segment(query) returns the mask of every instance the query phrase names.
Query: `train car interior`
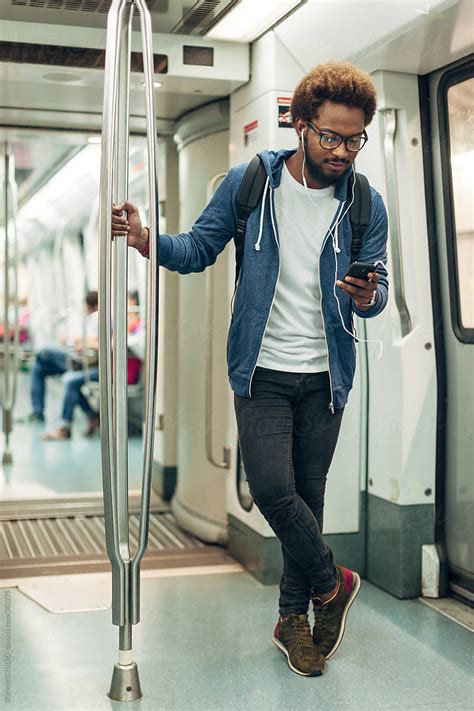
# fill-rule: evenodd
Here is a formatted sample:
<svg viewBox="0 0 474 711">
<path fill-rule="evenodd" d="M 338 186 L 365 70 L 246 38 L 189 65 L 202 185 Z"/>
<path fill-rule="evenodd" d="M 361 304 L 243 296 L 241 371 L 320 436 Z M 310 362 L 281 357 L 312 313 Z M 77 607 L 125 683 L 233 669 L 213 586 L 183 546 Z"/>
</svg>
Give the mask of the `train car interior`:
<svg viewBox="0 0 474 711">
<path fill-rule="evenodd" d="M 0 0 L 0 390 L 2 414 L 0 485 L 0 697 L 5 709 L 41 711 L 135 708 L 157 711 L 449 710 L 474 710 L 474 54 L 474 3 L 470 0 L 103 0 Z M 243 276 L 236 284 L 236 250 L 232 238 L 211 268 L 187 271 L 159 266 L 160 235 L 187 234 L 213 196 L 224 194 L 230 170 L 264 151 L 295 150 L 300 143 L 290 111 L 296 86 L 314 66 L 329 62 L 350 62 L 369 74 L 377 91 L 377 108 L 355 166 L 381 195 L 388 218 L 389 304 L 374 319 L 355 316 L 357 369 L 327 478 L 323 534 L 339 565 L 357 571 L 363 583 L 348 620 L 343 643 L 320 676 L 309 681 L 294 673 L 272 643 L 283 563 L 281 543 L 254 500 L 246 476 L 227 368 L 233 308 Z M 138 207 L 151 246 L 142 254 L 111 233 L 111 205 L 126 200 Z M 243 319 L 256 319 L 257 303 L 246 305 Z M 254 250 L 268 250 L 264 233 Z M 261 238 L 266 198 L 258 215 Z"/>
</svg>

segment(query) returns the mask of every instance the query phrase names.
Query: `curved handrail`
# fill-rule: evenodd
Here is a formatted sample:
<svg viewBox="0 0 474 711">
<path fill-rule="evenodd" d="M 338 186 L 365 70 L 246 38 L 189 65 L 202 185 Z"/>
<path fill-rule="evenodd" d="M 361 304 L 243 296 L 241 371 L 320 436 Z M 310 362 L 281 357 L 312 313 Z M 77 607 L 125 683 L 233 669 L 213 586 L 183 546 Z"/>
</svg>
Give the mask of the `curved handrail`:
<svg viewBox="0 0 474 711">
<path fill-rule="evenodd" d="M 213 457 L 212 434 L 213 412 L 212 413 L 213 391 L 212 387 L 213 375 L 213 351 L 212 347 L 213 341 L 214 305 L 214 270 L 209 269 L 206 271 L 205 284 L 205 301 L 206 323 L 207 330 L 206 339 L 206 381 L 205 386 L 206 390 L 205 405 L 205 438 L 206 456 L 210 464 L 219 468 L 230 468 L 230 449 L 224 445 L 223 450 L 223 461 L 219 462 Z M 218 185 L 226 176 L 227 172 L 222 172 L 215 175 L 209 182 L 207 188 L 207 202 L 209 202 L 216 190 Z"/>
<path fill-rule="evenodd" d="M 387 205 L 392 262 L 393 283 L 395 299 L 401 322 L 401 333 L 403 337 L 409 334 L 412 329 L 412 322 L 406 301 L 404 281 L 403 260 L 400 229 L 399 204 L 395 147 L 395 141 L 397 125 L 396 109 L 385 109 L 383 112 L 385 116 L 385 136 L 384 140 L 385 168 L 387 188 Z"/>
<path fill-rule="evenodd" d="M 140 563 L 146 548 L 148 537 L 155 423 L 158 345 L 159 291 L 159 215 L 158 168 L 156 142 L 156 118 L 154 84 L 154 67 L 151 16 L 144 0 L 134 0 L 140 15 L 146 94 L 146 118 L 148 151 L 149 257 L 147 279 L 147 302 L 146 383 L 144 456 L 142 482 L 142 492 L 138 546 L 132 561 L 131 572 L 132 598 L 132 623 L 136 624 L 140 620 L 139 595 L 139 585 Z"/>
<path fill-rule="evenodd" d="M 112 622 L 122 628 L 129 623 L 128 576 L 126 572 L 120 534 L 123 524 L 120 519 L 123 512 L 119 506 L 120 481 L 118 481 L 114 431 L 115 422 L 112 395 L 113 370 L 112 365 L 112 288 L 115 284 L 112 278 L 111 208 L 114 196 L 121 188 L 120 176 L 114 177 L 117 168 L 116 153 L 116 142 L 118 115 L 119 80 L 123 80 L 123 37 L 131 22 L 133 6 L 126 0 L 114 0 L 109 11 L 107 27 L 102 143 L 99 220 L 99 358 L 100 414 L 102 465 L 107 552 L 112 566 Z"/>
</svg>

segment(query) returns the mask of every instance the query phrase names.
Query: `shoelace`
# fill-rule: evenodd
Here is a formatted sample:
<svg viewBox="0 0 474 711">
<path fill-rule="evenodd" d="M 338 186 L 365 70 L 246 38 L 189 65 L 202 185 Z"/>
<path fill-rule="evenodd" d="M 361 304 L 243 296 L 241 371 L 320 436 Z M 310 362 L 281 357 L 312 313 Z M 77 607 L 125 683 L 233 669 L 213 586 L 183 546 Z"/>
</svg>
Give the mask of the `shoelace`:
<svg viewBox="0 0 474 711">
<path fill-rule="evenodd" d="M 327 612 L 328 606 L 314 604 L 314 612 L 315 626 L 319 635 L 321 635 L 324 639 L 324 636 L 327 630 L 327 625 L 328 617 Z"/>
<path fill-rule="evenodd" d="M 297 642 L 299 647 L 306 647 L 309 649 L 313 649 L 314 645 L 311 634 L 311 629 L 308 625 L 307 621 L 303 622 L 303 621 L 296 620 L 292 622 L 292 626 L 295 634 L 295 642 Z"/>
</svg>

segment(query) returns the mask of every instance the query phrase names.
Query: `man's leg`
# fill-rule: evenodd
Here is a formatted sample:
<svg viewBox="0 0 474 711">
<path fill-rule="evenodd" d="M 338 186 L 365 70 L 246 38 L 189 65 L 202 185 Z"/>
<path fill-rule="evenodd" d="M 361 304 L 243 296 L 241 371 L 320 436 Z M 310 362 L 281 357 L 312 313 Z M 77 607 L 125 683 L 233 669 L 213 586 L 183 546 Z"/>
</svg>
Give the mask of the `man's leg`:
<svg viewBox="0 0 474 711">
<path fill-rule="evenodd" d="M 287 554 L 291 556 L 306 577 L 310 586 L 322 593 L 331 591 L 336 584 L 332 556 L 322 537 L 317 520 L 309 506 L 296 491 L 293 463 L 293 413 L 292 404 L 300 390 L 302 377 L 297 374 L 257 369 L 253 383 L 253 395 L 251 399 L 235 396 L 235 403 L 241 453 L 251 493 L 258 507 L 280 540 Z M 297 613 L 308 601 L 303 598 L 299 590 L 290 604 L 300 609 L 281 609 L 281 614 Z"/>
<path fill-rule="evenodd" d="M 85 381 L 85 377 L 82 371 L 81 373 L 82 377 L 82 381 L 77 381 L 80 382 L 78 389 L 77 400 L 77 404 L 83 411 L 88 417 L 96 416 L 97 414 L 91 407 L 88 401 L 82 393 L 81 390 L 82 385 L 84 385 Z M 98 369 L 94 368 L 89 370 L 88 377 L 91 382 L 98 382 L 99 378 L 99 373 Z"/>
<path fill-rule="evenodd" d="M 87 414 L 92 413 L 92 410 L 85 399 L 81 392 L 81 388 L 85 381 L 85 379 L 83 371 L 71 371 L 65 374 L 63 381 L 64 385 L 64 393 L 62 417 L 64 427 L 71 428 L 72 424 L 73 416 L 76 405 L 80 405 Z"/>
<path fill-rule="evenodd" d="M 329 393 L 329 379 L 326 373 L 305 375 L 304 385 L 296 406 L 293 444 L 293 460 L 295 472 L 296 489 L 314 513 L 321 531 L 323 531 L 323 517 L 326 477 L 334 454 L 342 418 L 342 410 L 331 416 L 327 408 Z M 335 567 L 332 554 L 328 548 L 331 557 L 333 573 L 337 582 L 333 589 L 327 593 L 316 587 L 311 591 L 315 618 L 313 637 L 318 648 L 327 660 L 334 653 L 342 641 L 348 612 L 360 589 L 360 578 L 357 573 L 339 565 Z M 295 565 L 294 561 L 290 559 L 288 565 L 292 571 Z"/>
<path fill-rule="evenodd" d="M 250 490 L 257 505 L 279 538 L 287 553 L 300 557 L 300 567 L 314 568 L 314 546 L 311 540 L 312 530 L 317 524 L 312 513 L 296 493 L 292 460 L 293 404 L 295 393 L 299 390 L 300 375 L 292 373 L 283 373 L 258 368 L 254 376 L 253 385 L 253 397 L 249 399 L 235 396 L 235 405 L 239 435 L 240 448 Z M 309 596 L 308 584 L 302 575 L 292 587 L 287 589 L 288 595 L 284 607 L 280 607 L 280 615 L 273 638 L 274 644 L 286 655 L 290 668 L 298 674 L 310 676 L 320 675 L 324 668 L 324 659 L 313 643 L 307 615 Z M 309 546 L 311 553 L 305 551 Z"/>
<path fill-rule="evenodd" d="M 42 439 L 46 441 L 59 440 L 70 439 L 74 410 L 78 404 L 88 416 L 91 426 L 94 425 L 93 430 L 96 431 L 98 424 L 98 415 L 92 409 L 86 399 L 81 392 L 81 388 L 85 381 L 85 377 L 83 371 L 68 371 L 64 377 L 63 381 L 65 390 L 64 394 L 62 416 L 62 422 L 60 426 L 49 433 L 43 435 Z M 91 380 L 98 380 L 98 370 L 93 370 L 90 374 Z M 86 432 L 86 434 L 92 434 L 92 426 L 91 430 Z"/>
<path fill-rule="evenodd" d="M 81 388 L 79 388 L 79 395 L 78 404 L 87 416 L 88 418 L 88 423 L 84 432 L 84 436 L 88 437 L 93 435 L 98 432 L 100 422 L 99 413 L 92 409 L 87 398 L 82 393 Z M 99 382 L 99 372 L 97 368 L 89 370 L 88 378 L 92 382 Z"/>
<path fill-rule="evenodd" d="M 338 411 L 333 415 L 329 412 L 328 405 L 330 398 L 329 378 L 328 373 L 305 374 L 300 393 L 294 402 L 293 450 L 292 454 L 296 491 L 309 507 L 317 521 L 319 530 L 322 535 L 324 502 L 327 474 L 333 457 L 341 425 L 343 410 Z M 308 602 L 312 593 L 310 583 L 292 556 L 283 549 L 284 573 L 281 586 L 280 608 L 285 609 L 292 598 L 294 588 L 304 590 Z M 328 566 L 332 572 L 333 587 L 325 595 L 330 596 L 337 584 L 337 574 L 331 550 L 324 541 L 327 552 Z"/>
<path fill-rule="evenodd" d="M 31 387 L 30 389 L 33 413 L 38 419 L 44 419 L 45 393 L 45 378 L 48 376 L 63 374 L 66 370 L 66 354 L 64 350 L 56 348 L 43 348 L 38 353 L 36 357 L 31 376 Z"/>
</svg>

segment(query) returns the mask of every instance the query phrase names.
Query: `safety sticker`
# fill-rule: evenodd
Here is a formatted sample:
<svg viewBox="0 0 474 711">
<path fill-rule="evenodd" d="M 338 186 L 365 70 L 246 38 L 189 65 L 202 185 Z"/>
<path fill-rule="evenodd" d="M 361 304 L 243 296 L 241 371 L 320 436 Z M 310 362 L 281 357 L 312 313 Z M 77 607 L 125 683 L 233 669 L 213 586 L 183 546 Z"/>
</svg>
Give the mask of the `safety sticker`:
<svg viewBox="0 0 474 711">
<path fill-rule="evenodd" d="M 278 126 L 284 128 L 292 128 L 293 126 L 290 108 L 292 101 L 292 97 L 277 97 L 278 115 Z"/>
<path fill-rule="evenodd" d="M 258 132 L 258 122 L 259 121 L 255 120 L 250 123 L 244 126 L 243 130 L 244 132 L 244 146 L 248 146 L 251 143 L 257 140 Z"/>
</svg>

